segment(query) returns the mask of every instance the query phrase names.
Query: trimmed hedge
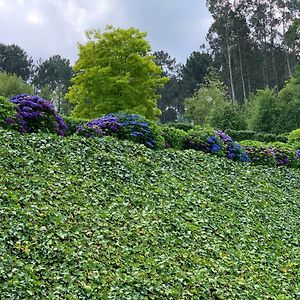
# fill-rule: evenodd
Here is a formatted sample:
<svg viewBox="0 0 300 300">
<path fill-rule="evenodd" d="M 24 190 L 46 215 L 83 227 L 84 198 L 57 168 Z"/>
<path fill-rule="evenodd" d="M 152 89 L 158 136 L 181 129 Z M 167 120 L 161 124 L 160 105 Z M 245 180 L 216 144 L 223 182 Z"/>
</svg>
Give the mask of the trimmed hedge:
<svg viewBox="0 0 300 300">
<path fill-rule="evenodd" d="M 237 141 L 250 140 L 261 141 L 266 143 L 271 142 L 282 142 L 286 143 L 288 140 L 286 136 L 282 135 L 277 135 L 273 134 L 263 133 L 252 131 L 247 130 L 239 131 L 228 129 L 224 131 L 235 140 Z"/>
</svg>

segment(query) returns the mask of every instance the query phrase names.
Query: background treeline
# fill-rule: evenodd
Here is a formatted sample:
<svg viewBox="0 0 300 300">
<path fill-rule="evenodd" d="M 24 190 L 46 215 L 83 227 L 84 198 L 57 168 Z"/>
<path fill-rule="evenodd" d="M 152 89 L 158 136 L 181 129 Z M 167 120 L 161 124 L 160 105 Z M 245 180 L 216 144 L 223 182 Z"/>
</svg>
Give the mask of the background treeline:
<svg viewBox="0 0 300 300">
<path fill-rule="evenodd" d="M 198 51 L 192 52 L 184 64 L 180 64 L 165 51 L 154 52 L 155 61 L 163 70 L 162 76 L 168 77 L 169 81 L 159 91 L 161 97 L 158 101 L 158 106 L 162 113 L 159 120 L 163 123 L 176 122 L 188 122 L 201 125 L 209 125 L 222 129 L 251 130 L 270 133 L 282 133 L 300 127 L 300 92 L 299 87 L 300 73 L 296 67 L 299 62 L 300 40 L 299 36 L 300 21 L 299 17 L 300 5 L 299 0 L 241 0 L 237 1 L 219 0 L 207 0 L 207 6 L 212 16 L 212 23 L 207 34 L 207 40 L 209 47 L 201 46 Z M 46 60 L 34 63 L 31 57 L 17 45 L 8 45 L 0 44 L 0 94 L 6 98 L 21 92 L 33 92 L 52 101 L 60 113 L 68 115 L 73 107 L 64 96 L 70 86 L 73 73 L 70 61 L 58 55 L 53 56 Z"/>
</svg>

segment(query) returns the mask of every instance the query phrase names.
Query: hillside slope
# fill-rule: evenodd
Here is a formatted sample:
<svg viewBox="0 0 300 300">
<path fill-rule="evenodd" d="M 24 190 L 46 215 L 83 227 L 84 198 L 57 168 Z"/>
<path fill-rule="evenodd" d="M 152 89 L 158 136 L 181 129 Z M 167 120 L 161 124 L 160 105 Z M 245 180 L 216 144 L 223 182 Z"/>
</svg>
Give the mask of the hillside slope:
<svg viewBox="0 0 300 300">
<path fill-rule="evenodd" d="M 193 151 L 153 151 L 126 141 L 120 142 L 110 138 L 95 140 L 73 137 L 65 138 L 48 135 L 24 135 L 0 130 L 0 299 L 202 299 L 298 299 L 300 295 L 300 233 L 299 229 L 300 201 L 300 171 L 294 169 L 257 167 L 238 163 Z"/>
</svg>

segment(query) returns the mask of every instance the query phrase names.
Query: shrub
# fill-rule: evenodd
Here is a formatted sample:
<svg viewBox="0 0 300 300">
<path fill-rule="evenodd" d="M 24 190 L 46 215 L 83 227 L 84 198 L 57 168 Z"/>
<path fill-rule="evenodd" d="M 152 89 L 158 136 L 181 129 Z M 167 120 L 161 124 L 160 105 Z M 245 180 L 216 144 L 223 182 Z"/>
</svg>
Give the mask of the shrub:
<svg viewBox="0 0 300 300">
<path fill-rule="evenodd" d="M 300 142 L 300 128 L 298 129 L 296 129 L 292 131 L 288 134 L 288 141 L 289 143 Z"/>
<path fill-rule="evenodd" d="M 121 129 L 122 125 L 118 118 L 112 115 L 107 115 L 91 121 L 90 121 L 85 124 L 78 126 L 77 131 L 78 134 L 86 137 L 105 136 L 116 135 Z"/>
<path fill-rule="evenodd" d="M 215 154 L 220 156 L 224 156 L 224 143 L 220 137 L 215 135 L 216 134 L 213 129 L 209 128 L 203 128 L 195 125 L 195 129 L 188 131 L 184 141 L 183 149 L 192 149 L 209 153 Z"/>
<path fill-rule="evenodd" d="M 87 119 L 77 118 L 69 116 L 65 116 L 63 117 L 65 122 L 68 127 L 66 134 L 67 135 L 69 136 L 75 134 L 77 131 L 78 127 L 88 122 L 88 120 Z"/>
<path fill-rule="evenodd" d="M 117 114 L 109 114 L 97 119 L 91 121 L 83 125 L 78 127 L 77 134 L 88 137 L 102 136 L 113 135 L 121 139 L 130 140 L 137 143 L 144 144 L 147 148 L 160 149 L 164 148 L 164 140 L 162 136 L 162 132 L 157 124 L 153 122 L 150 122 L 143 117 L 136 114 L 131 115 L 123 113 L 119 113 Z"/>
<path fill-rule="evenodd" d="M 240 143 L 242 144 L 252 163 L 261 165 L 278 166 L 300 167 L 300 154 L 299 147 L 295 145 L 293 146 L 278 142 L 270 144 L 266 144 L 261 142 L 253 141 L 244 141 Z"/>
<path fill-rule="evenodd" d="M 162 129 L 162 134 L 165 140 L 165 148 L 174 148 L 180 150 L 183 148 L 184 140 L 187 134 L 184 130 L 179 129 L 169 126 L 163 126 Z"/>
<path fill-rule="evenodd" d="M 23 79 L 14 74 L 9 74 L 5 72 L 0 72 L 0 95 L 5 97 L 10 98 L 17 94 L 26 93 L 30 94 L 33 93 L 33 87 L 28 84 L 24 83 Z"/>
<path fill-rule="evenodd" d="M 190 130 L 194 129 L 195 126 L 193 124 L 189 123 L 185 123 L 179 122 L 180 123 L 172 122 L 171 122 L 166 124 L 167 125 L 170 127 L 172 127 L 182 130 L 186 132 Z"/>
<path fill-rule="evenodd" d="M 224 131 L 229 135 L 235 140 L 237 141 L 252 140 L 261 141 L 266 143 L 279 141 L 280 142 L 287 142 L 287 138 L 283 135 L 278 135 L 266 133 L 252 131 L 250 130 L 236 130 L 228 129 Z"/>
<path fill-rule="evenodd" d="M 67 126 L 64 122 L 63 118 L 56 113 L 52 104 L 46 100 L 38 96 L 34 96 L 26 94 L 20 94 L 11 98 L 9 102 L 14 103 L 17 114 L 13 117 L 5 119 L 8 124 L 15 125 L 21 133 L 44 132 L 52 133 L 56 133 L 60 135 L 64 135 L 67 129 Z"/>
<path fill-rule="evenodd" d="M 5 121 L 9 118 L 13 117 L 15 114 L 15 112 L 14 105 L 10 102 L 4 97 L 0 96 L 0 127 L 7 128 L 9 127 L 9 124 Z"/>
<path fill-rule="evenodd" d="M 249 161 L 249 158 L 245 151 L 238 143 L 233 141 L 232 138 L 223 132 L 219 130 L 216 130 L 215 132 L 223 142 L 225 147 L 225 153 L 226 157 L 234 161 L 238 161 L 247 162 Z"/>
</svg>

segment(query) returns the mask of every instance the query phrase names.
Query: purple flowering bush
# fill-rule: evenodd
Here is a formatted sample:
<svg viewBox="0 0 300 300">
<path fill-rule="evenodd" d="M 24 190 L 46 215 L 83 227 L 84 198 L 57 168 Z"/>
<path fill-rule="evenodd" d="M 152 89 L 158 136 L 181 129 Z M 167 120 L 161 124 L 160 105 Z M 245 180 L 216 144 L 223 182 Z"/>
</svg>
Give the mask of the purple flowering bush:
<svg viewBox="0 0 300 300">
<path fill-rule="evenodd" d="M 6 122 L 12 126 L 16 126 L 21 133 L 45 132 L 52 133 L 56 133 L 63 136 L 67 130 L 67 126 L 64 121 L 62 117 L 57 114 L 55 110 L 53 105 L 48 101 L 38 96 L 34 96 L 26 94 L 20 94 L 11 98 L 9 101 L 14 104 L 16 112 L 14 116 L 6 118 Z"/>
<path fill-rule="evenodd" d="M 118 118 L 112 115 L 107 115 L 96 119 L 92 120 L 82 125 L 78 126 L 77 130 L 77 134 L 80 135 L 87 137 L 106 136 L 117 136 L 118 132 L 122 129 L 122 125 Z"/>
<path fill-rule="evenodd" d="M 223 141 L 225 150 L 224 150 L 226 157 L 234 161 L 250 162 L 249 161 L 249 157 L 241 145 L 236 142 L 233 141 L 231 137 L 220 130 L 216 130 L 215 132 L 218 137 Z"/>
<path fill-rule="evenodd" d="M 146 119 L 141 116 L 135 114 L 133 115 L 122 113 L 116 114 L 109 114 L 99 118 L 86 123 L 86 124 L 79 126 L 77 130 L 77 134 L 87 137 L 108 136 L 114 136 L 120 139 L 130 140 L 137 143 L 144 144 L 147 148 L 158 149 L 163 148 L 164 144 L 164 140 L 162 136 L 158 125 L 152 122 L 147 121 Z"/>
<path fill-rule="evenodd" d="M 219 156 L 226 157 L 234 161 L 248 162 L 249 158 L 247 154 L 243 148 L 237 143 L 233 141 L 231 137 L 227 135 L 223 132 L 219 130 L 215 130 L 208 128 L 195 127 L 195 129 L 188 131 L 184 144 L 184 149 L 192 149 L 214 154 Z"/>
<path fill-rule="evenodd" d="M 260 165 L 279 166 L 286 166 L 295 168 L 300 167 L 300 152 L 298 148 L 295 149 L 284 143 L 279 143 L 265 144 L 261 142 L 251 141 L 243 141 L 242 143 L 244 148 L 250 159 L 252 164 Z"/>
<path fill-rule="evenodd" d="M 220 156 L 224 156 L 224 143 L 222 139 L 217 135 L 216 134 L 214 130 L 210 128 L 204 128 L 197 126 L 195 126 L 195 128 L 191 130 L 188 131 L 183 144 L 183 149 L 192 149 L 208 153 L 211 153 Z"/>
</svg>

